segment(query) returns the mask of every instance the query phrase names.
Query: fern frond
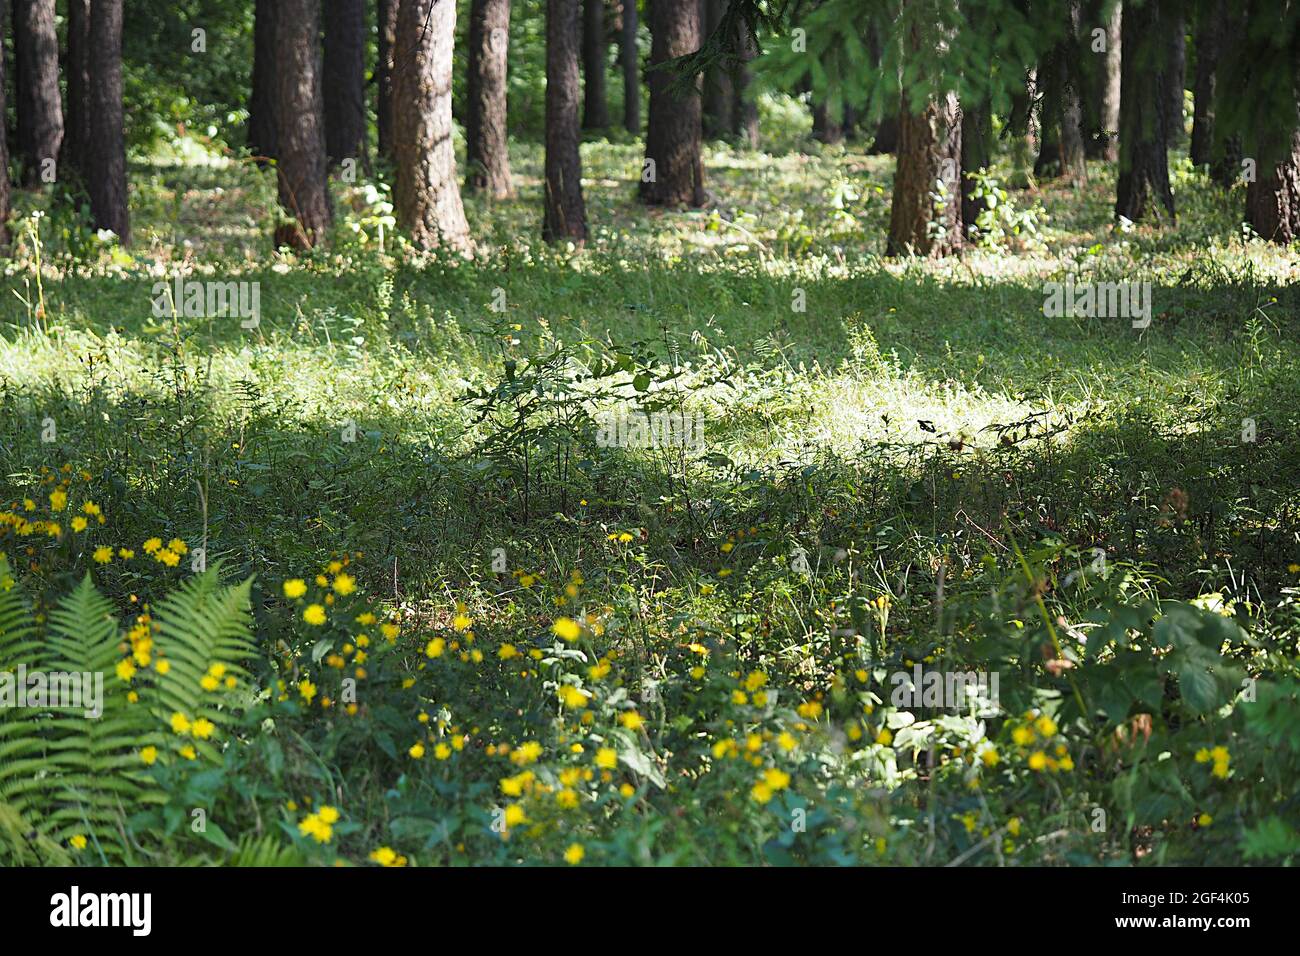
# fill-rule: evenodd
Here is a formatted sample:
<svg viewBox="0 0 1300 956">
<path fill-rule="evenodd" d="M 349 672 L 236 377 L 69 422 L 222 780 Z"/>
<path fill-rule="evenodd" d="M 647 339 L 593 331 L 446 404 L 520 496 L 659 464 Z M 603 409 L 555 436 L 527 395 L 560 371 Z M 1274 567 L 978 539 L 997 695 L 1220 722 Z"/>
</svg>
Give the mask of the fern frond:
<svg viewBox="0 0 1300 956">
<path fill-rule="evenodd" d="M 115 666 L 121 658 L 123 641 L 111 603 L 96 590 L 88 574 L 72 592 L 50 612 L 42 665 L 50 672 L 78 673 L 102 689 L 100 716 L 88 718 L 84 710 L 52 707 L 42 724 L 49 802 L 42 810 L 39 828 L 60 843 L 74 834 L 93 835 L 105 852 L 115 856 L 121 845 L 120 829 L 126 807 L 162 800 L 139 758 L 139 749 L 158 734 L 153 718 L 146 706 L 128 699 L 130 686 L 116 675 Z M 19 807 L 27 805 L 32 792 L 17 793 Z"/>
<path fill-rule="evenodd" d="M 223 682 L 227 675 L 246 682 L 248 675 L 242 664 L 255 654 L 251 636 L 252 617 L 250 604 L 251 578 L 237 585 L 221 585 L 217 567 L 191 578 L 157 604 L 152 614 L 158 627 L 155 640 L 159 654 L 171 664 L 167 673 L 158 677 L 152 699 L 158 718 L 165 723 L 176 712 L 192 722 L 203 717 L 220 729 L 229 724 L 229 709 L 225 706 L 227 691 Z M 201 684 L 216 664 L 224 668 L 221 686 L 210 691 Z M 215 748 L 205 740 L 194 740 L 194 745 L 212 759 L 218 757 Z"/>
</svg>

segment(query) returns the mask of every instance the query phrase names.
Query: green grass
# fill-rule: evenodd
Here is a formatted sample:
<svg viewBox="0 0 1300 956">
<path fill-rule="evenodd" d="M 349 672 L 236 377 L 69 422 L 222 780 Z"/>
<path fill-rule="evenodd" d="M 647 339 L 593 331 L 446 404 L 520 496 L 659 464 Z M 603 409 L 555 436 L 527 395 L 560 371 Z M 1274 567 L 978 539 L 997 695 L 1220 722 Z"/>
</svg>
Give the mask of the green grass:
<svg viewBox="0 0 1300 956">
<path fill-rule="evenodd" d="M 522 640 L 558 612 L 490 569 L 494 549 L 555 585 L 580 567 L 587 606 L 610 608 L 605 643 L 648 668 L 692 633 L 713 634 L 748 666 L 775 667 L 796 696 L 830 688 L 840 649 L 826 629 L 861 593 L 892 595 L 889 660 L 901 660 L 966 632 L 943 618 L 945 603 L 978 602 L 1019 573 L 1012 552 L 1038 544 L 1067 549 L 1044 563 L 1054 611 L 1075 622 L 1104 605 L 1100 596 L 1070 594 L 1058 578 L 1100 546 L 1134 592 L 1187 599 L 1218 591 L 1242 603 L 1268 647 L 1295 649 L 1282 609 L 1300 556 L 1297 312 L 1300 253 L 1241 238 L 1238 192 L 1229 196 L 1183 166 L 1176 177 L 1182 216 L 1177 228 L 1117 230 L 1109 221 L 1113 178 L 1099 167 L 1081 192 L 1049 187 L 1011 201 L 1045 210 L 1041 242 L 938 262 L 882 260 L 892 160 L 840 149 L 773 155 L 709 148 L 705 161 L 716 206 L 696 212 L 645 212 L 634 198 L 638 146 L 586 143 L 583 154 L 592 239 L 585 249 L 548 249 L 539 242 L 541 150 L 522 145 L 512 157 L 520 198 L 507 203 L 466 202 L 479 248 L 473 261 L 377 250 L 342 226 L 335 248 L 304 262 L 269 251 L 272 175 L 245 165 L 135 167 L 135 244 L 129 255 L 104 249 L 89 264 L 64 254 L 87 239 L 57 210 L 41 222 L 43 311 L 37 315 L 34 240 L 24 233 L 0 295 L 0 463 L 12 498 L 37 479 L 42 464 L 89 470 L 109 518 L 105 538 L 134 547 L 152 534 L 203 542 L 231 577 L 253 574 L 265 648 L 292 631 L 276 601 L 277 583 L 351 551 L 363 585 L 416 626 L 445 627 L 458 599 L 503 640 Z M 502 356 L 524 362 L 551 349 L 586 366 L 613 352 L 640 353 L 706 422 L 707 454 L 687 460 L 652 451 L 595 449 L 588 430 L 570 434 L 542 415 L 529 423 L 529 509 L 522 505 L 522 445 L 471 419 L 463 393 L 502 382 Z M 1045 319 L 1042 284 L 1074 267 L 1099 279 L 1152 281 L 1155 319 L 1144 331 L 1121 319 Z M 154 318 L 150 288 L 183 264 L 199 277 L 260 282 L 261 326 L 248 332 L 234 319 Z M 365 758 L 335 754 L 327 762 L 359 805 L 390 783 Z M 115 601 L 154 586 L 147 576 L 115 566 L 96 575 Z M 365 217 L 359 190 L 337 189 L 340 219 Z M 789 572 L 794 549 L 805 549 L 817 573 L 807 581 Z M 636 555 L 611 553 L 609 533 L 633 530 Z M 1115 832 L 1090 859 L 1130 850 L 1130 836 Z M 582 383 L 549 383 L 569 414 Z M 300 796 L 314 771 L 299 767 L 285 789 Z M 389 843 L 375 806 L 364 837 Z M 33 571 L 54 590 L 65 569 Z M 1257 421 L 1257 441 L 1242 442 L 1242 419 Z M 40 440 L 45 418 L 58 426 L 54 443 Z M 752 527 L 729 554 L 718 545 Z M 501 351 L 502 328 L 519 340 Z"/>
</svg>

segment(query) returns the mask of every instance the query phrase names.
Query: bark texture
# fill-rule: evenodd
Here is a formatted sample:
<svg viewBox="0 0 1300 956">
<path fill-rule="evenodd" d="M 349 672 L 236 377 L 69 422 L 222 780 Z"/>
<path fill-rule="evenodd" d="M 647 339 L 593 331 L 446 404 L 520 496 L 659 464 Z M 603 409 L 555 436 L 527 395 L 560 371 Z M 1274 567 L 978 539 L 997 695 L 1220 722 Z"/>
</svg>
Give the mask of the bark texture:
<svg viewBox="0 0 1300 956">
<path fill-rule="evenodd" d="M 1166 38 L 1168 46 L 1165 77 L 1165 90 L 1167 98 L 1168 144 L 1172 147 L 1185 142 L 1186 134 L 1183 117 L 1186 64 L 1186 23 L 1182 9 L 1166 0 L 1162 12 L 1168 23 Z"/>
<path fill-rule="evenodd" d="M 1292 133 L 1289 152 L 1279 162 L 1270 162 L 1266 168 L 1261 162 L 1256 181 L 1247 185 L 1246 198 L 1246 218 L 1257 234 L 1267 240 L 1286 245 L 1300 239 L 1300 128 Z"/>
<path fill-rule="evenodd" d="M 13 11 L 17 152 L 22 164 L 22 182 L 29 186 L 41 183 L 47 160 L 57 160 L 64 133 L 64 124 L 58 74 L 58 42 L 55 21 L 55 0 L 14 0 Z"/>
<path fill-rule="evenodd" d="M 91 79 L 87 104 L 90 114 L 84 169 L 95 228 L 112 230 L 124 246 L 130 243 L 123 104 L 122 44 L 123 10 L 122 0 L 94 0 L 90 10 L 88 71 Z"/>
<path fill-rule="evenodd" d="M 701 148 L 701 104 L 698 92 L 690 91 L 680 95 L 670 89 L 673 77 L 665 70 L 652 70 L 649 75 L 650 103 L 646 150 L 647 170 L 640 182 L 640 198 L 648 205 L 701 206 L 708 200 L 704 187 Z M 653 0 L 651 16 L 652 43 L 651 66 L 697 51 L 701 42 L 699 0 Z"/>
<path fill-rule="evenodd" d="M 641 131 L 640 106 L 641 96 L 641 78 L 639 50 L 637 40 L 638 17 L 636 0 L 623 0 L 622 10 L 621 55 L 624 78 L 624 90 L 623 123 L 626 130 L 633 135 L 639 135 Z"/>
<path fill-rule="evenodd" d="M 1122 27 L 1123 5 L 1116 3 L 1106 29 L 1107 45 L 1105 55 L 1104 81 L 1102 91 L 1101 115 L 1103 132 L 1099 150 L 1101 158 L 1110 162 L 1117 162 L 1119 157 L 1118 136 L 1119 138 L 1123 47 L 1122 42 Z"/>
<path fill-rule="evenodd" d="M 607 101 L 607 90 L 606 77 L 608 44 L 605 29 L 605 15 L 604 0 L 583 0 L 582 50 L 584 103 L 583 108 L 583 129 L 606 129 L 610 125 Z"/>
<path fill-rule="evenodd" d="M 276 156 L 276 129 L 275 106 L 278 95 L 276 81 L 276 63 L 279 57 L 275 29 L 277 0 L 255 0 L 254 53 L 247 133 L 247 144 L 253 155 L 270 159 Z"/>
<path fill-rule="evenodd" d="M 740 52 L 740 61 L 736 67 L 732 78 L 735 100 L 733 114 L 735 124 L 734 134 L 739 144 L 754 149 L 758 147 L 760 139 L 757 104 L 751 91 L 752 81 L 752 69 L 750 64 L 757 54 L 753 40 L 749 36 L 744 26 L 741 24 L 737 26 L 740 34 L 738 41 Z"/>
<path fill-rule="evenodd" d="M 296 249 L 311 249 L 324 242 L 334 219 L 328 190 L 320 48 L 320 0 L 277 0 L 276 31 L 279 54 L 276 72 L 276 122 L 278 187 L 280 203 L 293 221 L 280 225 L 274 233 L 277 246 L 287 245 Z"/>
<path fill-rule="evenodd" d="M 323 83 L 327 158 L 332 166 L 346 159 L 360 159 L 364 153 L 367 128 L 367 116 L 365 98 L 365 0 L 325 0 Z"/>
<path fill-rule="evenodd" d="M 913 254 L 939 258 L 959 251 L 963 243 L 962 205 L 959 178 L 961 166 L 961 112 L 956 96 L 950 93 L 940 100 L 927 102 L 920 112 L 913 111 L 904 94 L 900 106 L 897 168 L 893 187 L 890 228 L 886 254 L 890 256 Z M 944 188 L 941 198 L 936 185 L 940 181 Z"/>
<path fill-rule="evenodd" d="M 976 107 L 963 109 L 961 122 L 961 216 L 967 239 L 975 234 L 978 216 L 986 209 L 987 201 L 974 195 L 976 184 L 971 175 L 991 165 L 993 144 L 992 112 L 986 101 Z"/>
<path fill-rule="evenodd" d="M 467 189 L 481 191 L 496 199 L 509 198 L 513 193 L 508 153 L 507 112 L 507 58 L 509 39 L 510 0 L 472 0 L 469 30 L 468 92 L 466 106 Z"/>
<path fill-rule="evenodd" d="M 8 251 L 11 238 L 7 223 L 10 212 L 10 187 L 9 176 L 4 172 L 0 177 L 0 252 Z M 8 148 L 5 136 L 0 135 L 0 171 L 7 171 L 8 167 Z M 4 84 L 0 82 L 0 116 L 4 116 L 6 107 Z M 7 12 L 5 0 L 0 0 L 0 31 L 2 31 Z M 0 42 L 0 77 L 5 76 L 4 47 Z"/>
<path fill-rule="evenodd" d="M 736 99 L 730 72 L 724 68 L 715 67 L 705 72 L 703 79 L 702 119 L 704 135 L 711 139 L 722 139 L 734 135 L 736 127 L 735 111 Z M 727 6 L 727 0 L 701 0 L 702 36 L 706 38 L 716 29 Z"/>
<path fill-rule="evenodd" d="M 1172 219 L 1175 215 L 1174 199 L 1169 180 L 1167 154 L 1171 118 L 1168 114 L 1171 104 L 1169 71 L 1173 66 L 1170 61 L 1174 45 L 1169 35 L 1182 22 L 1168 13 L 1169 0 L 1148 0 L 1140 6 L 1130 6 L 1125 9 L 1122 30 L 1123 57 L 1122 66 L 1119 164 L 1115 213 L 1134 222 L 1144 219 L 1152 200 L 1161 204 Z"/>
<path fill-rule="evenodd" d="M 396 29 L 399 0 L 379 0 L 377 14 L 377 60 L 375 74 L 377 90 L 377 123 L 378 151 L 381 156 L 389 159 L 393 158 L 393 56 L 396 39 Z"/>
<path fill-rule="evenodd" d="M 428 249 L 440 246 L 462 251 L 470 249 L 469 232 L 461 197 L 455 164 L 452 115 L 452 70 L 456 15 L 455 0 L 401 0 L 397 29 L 394 100 L 397 177 L 395 196 L 396 218 L 418 248 Z"/>
<path fill-rule="evenodd" d="M 587 239 L 587 225 L 581 181 L 581 163 L 579 145 L 579 0 L 547 0 L 545 160 L 543 239 L 548 242 L 573 241 L 581 245 Z"/>
<path fill-rule="evenodd" d="M 1217 0 L 1212 7 L 1201 11 L 1194 42 L 1195 70 L 1193 90 L 1194 101 L 1193 124 L 1190 147 L 1190 156 L 1194 164 L 1199 166 L 1212 164 L 1214 158 L 1215 128 L 1215 101 L 1219 53 L 1222 33 L 1225 29 L 1224 0 Z"/>
<path fill-rule="evenodd" d="M 68 0 L 67 13 L 67 52 L 65 66 L 67 93 L 67 106 L 63 138 L 60 151 L 60 167 L 66 172 L 79 172 L 84 160 L 89 138 L 89 48 L 90 0 Z"/>
</svg>

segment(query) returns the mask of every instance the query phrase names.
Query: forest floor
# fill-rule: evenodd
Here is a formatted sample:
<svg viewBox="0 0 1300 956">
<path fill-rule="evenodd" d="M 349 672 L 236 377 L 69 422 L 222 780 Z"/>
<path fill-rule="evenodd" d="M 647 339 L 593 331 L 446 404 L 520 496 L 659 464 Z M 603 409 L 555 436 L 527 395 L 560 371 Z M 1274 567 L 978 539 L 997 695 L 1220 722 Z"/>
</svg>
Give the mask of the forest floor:
<svg viewBox="0 0 1300 956">
<path fill-rule="evenodd" d="M 1112 226 L 1113 179 L 1098 167 L 1087 187 L 1010 190 L 1001 205 L 1007 236 L 999 245 L 940 262 L 882 260 L 893 160 L 839 148 L 775 155 L 710 148 L 704 158 L 714 205 L 692 212 L 646 211 L 635 202 L 636 145 L 591 144 L 583 150 L 591 240 L 585 249 L 548 249 L 539 242 L 541 150 L 523 145 L 512 156 L 520 197 L 506 202 L 467 201 L 476 258 L 416 257 L 396 249 L 374 186 L 337 186 L 339 235 L 331 250 L 300 261 L 269 252 L 273 174 L 243 164 L 156 164 L 132 169 L 135 243 L 129 253 L 102 244 L 56 212 L 22 220 L 0 300 L 0 457 L 7 497 L 21 498 L 48 466 L 85 470 L 108 519 L 98 538 L 137 550 L 152 535 L 201 543 L 229 580 L 253 575 L 259 661 L 247 666 L 282 729 L 271 757 L 245 728 L 247 751 L 205 799 L 231 808 L 230 837 L 280 833 L 352 862 L 390 845 L 417 862 L 559 861 L 576 844 L 589 862 L 887 862 L 1129 860 L 1228 862 L 1287 843 L 1285 833 L 1259 852 L 1281 785 L 1233 749 L 1235 790 L 1200 778 L 1200 751 L 1248 730 L 1225 695 L 1190 707 L 1157 642 L 1107 630 L 1136 602 L 1183 600 L 1237 622 L 1250 637 L 1222 641 L 1239 672 L 1294 682 L 1300 519 L 1299 253 L 1242 237 L 1239 190 L 1226 194 L 1184 163 L 1176 167 L 1177 226 Z M 279 587 L 345 557 L 359 584 L 404 632 L 353 721 L 295 690 L 355 653 L 353 639 L 313 637 Z M 988 721 L 889 706 L 887 674 L 943 658 L 1001 669 L 1003 714 Z M 1151 282 L 1152 319 L 1044 316 L 1045 281 Z M 701 448 L 602 448 L 589 415 L 631 403 L 701 424 Z M 52 588 L 86 569 L 120 609 L 181 577 L 124 560 L 96 567 L 86 546 L 32 572 Z M 258 283 L 258 323 L 153 307 L 181 266 L 198 280 Z M 326 842 L 294 827 L 308 801 L 341 806 L 348 825 Z M 1156 734 L 1150 752 L 1114 754 L 1105 742 L 1135 721 Z M 502 841 L 492 814 L 503 791 L 526 816 L 522 838 Z M 1128 653 L 1163 681 L 1153 695 L 1111 670 Z M 513 687 L 510 660 L 531 650 L 537 692 Z M 429 675 L 441 633 L 467 673 Z M 1054 747 L 1050 789 L 1023 731 Z M 795 835 L 789 814 L 835 806 Z M 1099 834 L 1085 815 L 1099 805 L 1118 821 Z M 197 852 L 175 835 L 164 859 Z M 1156 765 L 1159 750 L 1176 753 L 1177 773 Z M 1095 628 L 1116 643 L 1083 651 Z M 45 204 L 20 194 L 24 215 Z"/>
</svg>

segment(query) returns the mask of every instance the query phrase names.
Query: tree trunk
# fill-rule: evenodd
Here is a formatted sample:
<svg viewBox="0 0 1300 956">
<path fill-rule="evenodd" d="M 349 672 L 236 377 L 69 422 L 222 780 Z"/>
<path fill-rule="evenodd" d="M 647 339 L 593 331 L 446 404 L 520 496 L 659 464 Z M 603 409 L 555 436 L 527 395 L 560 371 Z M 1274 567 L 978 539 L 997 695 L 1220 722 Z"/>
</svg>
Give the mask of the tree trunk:
<svg viewBox="0 0 1300 956">
<path fill-rule="evenodd" d="M 814 99 L 812 106 L 813 128 L 813 136 L 820 142 L 827 144 L 841 144 L 844 140 L 844 132 L 840 116 L 831 108 L 827 99 Z"/>
<path fill-rule="evenodd" d="M 93 221 L 96 228 L 112 230 L 124 246 L 130 244 L 130 233 L 124 127 L 122 52 L 123 0 L 94 0 L 90 10 L 88 71 L 91 79 L 87 104 L 89 111 L 89 134 L 84 166 Z"/>
<path fill-rule="evenodd" d="M 10 233 L 8 227 L 8 220 L 10 212 L 10 185 L 8 173 L 8 148 L 5 136 L 0 135 L 0 251 L 7 251 L 10 245 Z M 0 117 L 4 116 L 6 111 L 4 84 L 0 81 Z M 5 75 L 4 45 L 0 42 L 0 79 Z M 0 36 L 2 36 L 4 21 L 6 13 L 4 0 L 0 0 Z"/>
<path fill-rule="evenodd" d="M 1207 166 L 1213 162 L 1215 135 L 1215 95 L 1221 35 L 1225 28 L 1223 0 L 1218 0 L 1211 8 L 1201 10 L 1194 42 L 1195 67 L 1193 128 L 1191 137 L 1190 156 L 1194 166 Z"/>
<path fill-rule="evenodd" d="M 962 203 L 958 178 L 961 167 L 961 112 L 956 96 L 950 93 L 937 102 L 928 102 L 919 113 L 913 112 L 904 92 L 900 102 L 898 156 L 892 196 L 890 229 L 886 253 L 889 257 L 911 254 L 934 257 L 945 256 L 959 251 L 963 244 Z M 945 199 L 935 201 L 936 182 L 943 182 Z"/>
<path fill-rule="evenodd" d="M 1085 140 L 1083 130 L 1083 113 L 1081 99 L 1076 86 L 1070 85 L 1063 90 L 1058 164 L 1061 177 L 1072 186 L 1077 187 L 1085 183 L 1087 179 Z"/>
<path fill-rule="evenodd" d="M 1179 23 L 1167 10 L 1170 0 L 1148 0 L 1140 5 L 1130 5 L 1125 9 L 1122 30 L 1123 57 L 1122 66 L 1119 164 L 1115 213 L 1136 223 L 1145 217 L 1149 200 L 1153 197 L 1163 205 L 1172 220 L 1175 215 L 1174 199 L 1169 181 L 1167 155 L 1171 80 L 1167 77 L 1174 45 L 1169 36 Z"/>
<path fill-rule="evenodd" d="M 649 75 L 650 105 L 646 149 L 646 168 L 641 178 L 640 199 L 648 205 L 701 206 L 706 202 L 701 151 L 701 103 L 698 93 L 691 92 L 678 96 L 668 89 L 674 77 L 667 71 L 652 69 Z M 701 43 L 698 0 L 653 0 L 651 12 L 651 66 L 698 51 Z"/>
<path fill-rule="evenodd" d="M 961 125 L 961 219 L 968 238 L 974 234 L 978 217 L 988 205 L 986 199 L 978 199 L 973 195 L 976 184 L 969 174 L 975 173 L 992 165 L 993 132 L 992 125 L 992 112 L 986 101 L 977 107 L 962 110 Z"/>
<path fill-rule="evenodd" d="M 1213 180 L 1227 190 L 1242 178 L 1243 139 L 1241 128 L 1231 128 L 1220 119 L 1213 126 L 1210 173 Z M 1243 45 L 1248 26 L 1247 17 L 1249 13 L 1246 6 L 1224 2 L 1215 9 L 1223 28 L 1217 43 L 1218 71 L 1226 71 L 1225 76 L 1241 70 L 1240 59 L 1243 55 Z M 1230 91 L 1216 82 L 1216 96 L 1223 99 Z"/>
<path fill-rule="evenodd" d="M 395 201 L 397 219 L 417 247 L 425 249 L 443 246 L 458 250 L 469 250 L 470 240 L 455 167 L 452 112 L 452 70 L 456 15 L 455 0 L 401 0 L 398 20 L 395 65 L 394 111 L 397 170 Z"/>
<path fill-rule="evenodd" d="M 543 239 L 548 242 L 571 240 L 581 245 L 587 239 L 587 224 L 581 182 L 581 161 L 579 147 L 579 0 L 547 0 L 545 162 Z"/>
<path fill-rule="evenodd" d="M 702 121 L 705 136 L 711 139 L 723 139 L 734 134 L 736 123 L 734 113 L 736 104 L 731 75 L 727 69 L 715 67 L 705 72 L 703 79 Z M 701 17 L 703 25 L 703 37 L 708 37 L 717 26 L 727 6 L 727 0 L 701 0 Z"/>
<path fill-rule="evenodd" d="M 1284 151 L 1279 161 L 1260 162 L 1256 181 L 1247 185 L 1246 198 L 1246 218 L 1257 234 L 1263 238 L 1286 246 L 1300 238 L 1300 127 L 1290 137 L 1289 152 Z M 1271 127 L 1261 132 L 1260 142 L 1276 141 L 1276 132 Z"/>
<path fill-rule="evenodd" d="M 275 104 L 278 97 L 275 66 L 279 56 L 275 29 L 277 0 L 255 0 L 254 53 L 247 133 L 247 145 L 253 155 L 270 159 L 276 157 L 276 127 Z"/>
<path fill-rule="evenodd" d="M 895 106 L 886 105 L 874 131 L 873 140 L 868 149 L 868 155 L 893 154 L 897 147 L 898 129 L 897 114 Z M 878 27 L 871 26 L 868 33 L 868 43 L 873 68 L 879 69 L 883 59 L 883 45 Z M 898 102 L 898 93 L 894 90 L 892 96 L 884 95 L 881 100 L 886 104 Z"/>
<path fill-rule="evenodd" d="M 1101 113 L 1104 133 L 1104 138 L 1100 144 L 1101 158 L 1109 162 L 1117 162 L 1119 157 L 1118 139 L 1120 124 L 1122 65 L 1122 27 L 1123 3 L 1116 3 L 1106 29 L 1106 39 L 1105 66 Z"/>
<path fill-rule="evenodd" d="M 1121 43 L 1120 30 L 1122 3 L 1115 3 L 1108 20 L 1101 20 L 1108 0 L 1085 0 L 1087 13 L 1079 27 L 1081 51 L 1080 56 L 1084 65 L 1085 94 L 1081 97 L 1084 115 L 1084 145 L 1086 158 L 1114 161 L 1118 159 L 1118 135 L 1121 65 Z M 1104 30 L 1101 49 L 1092 32 L 1099 24 Z"/>
<path fill-rule="evenodd" d="M 855 140 L 859 137 L 860 131 L 859 127 L 860 115 L 857 109 L 850 104 L 846 102 L 844 106 L 843 115 L 843 131 L 846 140 Z"/>
<path fill-rule="evenodd" d="M 1036 179 L 1055 178 L 1059 171 L 1060 145 L 1061 73 L 1058 65 L 1062 50 L 1058 45 L 1039 62 L 1036 72 L 1041 95 L 1038 106 L 1038 149 L 1033 170 Z"/>
<path fill-rule="evenodd" d="M 1066 9 L 1069 19 L 1066 38 L 1056 45 L 1044 67 L 1049 80 L 1044 95 L 1041 125 L 1044 132 L 1044 145 L 1035 168 L 1035 173 L 1059 176 L 1075 187 L 1082 185 L 1087 177 L 1084 135 L 1083 102 L 1081 92 L 1085 85 L 1078 42 L 1081 14 L 1078 0 L 1074 0 Z M 1051 149 L 1049 154 L 1049 129 Z"/>
<path fill-rule="evenodd" d="M 84 163 L 89 137 L 89 50 L 90 0 L 68 0 L 67 15 L 67 52 L 65 69 L 67 89 L 67 111 L 59 161 L 63 171 L 80 171 Z"/>
<path fill-rule="evenodd" d="M 1168 131 L 1168 144 L 1171 148 L 1182 143 L 1186 137 L 1183 115 L 1186 66 L 1186 25 L 1182 10 L 1171 6 L 1166 0 L 1164 14 L 1171 22 L 1166 33 L 1168 48 L 1167 60 L 1168 68 L 1165 78 L 1165 86 L 1168 103 L 1166 108 Z"/>
<path fill-rule="evenodd" d="M 377 60 L 375 74 L 377 90 L 377 147 L 379 155 L 391 160 L 393 156 L 393 61 L 399 0 L 379 0 L 377 15 Z"/>
<path fill-rule="evenodd" d="M 13 9 L 17 146 L 22 166 L 22 183 L 29 186 L 53 180 L 64 128 L 58 73 L 58 42 L 55 24 L 55 0 L 15 0 Z"/>
<path fill-rule="evenodd" d="M 622 62 L 624 74 L 624 127 L 632 136 L 640 135 L 641 129 L 640 113 L 641 83 L 639 52 L 637 41 L 638 18 L 636 0 L 623 0 L 622 8 L 623 14 L 621 39 L 622 45 Z"/>
<path fill-rule="evenodd" d="M 280 225 L 275 232 L 275 244 L 306 250 L 325 242 L 333 217 L 328 189 L 320 47 L 320 0 L 277 0 L 276 33 L 278 52 L 275 105 L 279 202 L 294 221 Z"/>
<path fill-rule="evenodd" d="M 467 189 L 484 192 L 496 200 L 513 196 L 508 150 L 507 121 L 507 58 L 509 39 L 510 0 L 472 0 L 469 30 L 469 66 L 466 126 Z"/>
<path fill-rule="evenodd" d="M 605 30 L 604 11 L 604 0 L 583 0 L 582 46 L 584 102 L 582 127 L 588 129 L 608 129 L 609 123 L 606 88 L 607 52 L 608 44 Z"/>
<path fill-rule="evenodd" d="M 367 114 L 365 98 L 365 53 L 366 41 L 364 0 L 325 0 L 323 79 L 327 160 L 333 166 L 346 159 L 359 159 L 364 152 L 367 133 Z"/>
<path fill-rule="evenodd" d="M 736 66 L 732 76 L 734 95 L 733 116 L 735 125 L 733 133 L 738 143 L 751 149 L 757 149 L 760 141 L 758 107 L 751 90 L 752 80 L 752 70 L 750 63 L 757 55 L 754 44 L 743 24 L 738 22 L 740 61 Z"/>
<path fill-rule="evenodd" d="M 1038 74 L 1036 68 L 1026 71 L 1023 84 L 1013 91 L 1010 98 L 1010 109 L 1002 133 L 1003 138 L 1010 139 L 1008 186 L 1019 189 L 1029 188 L 1033 181 L 1033 170 L 1041 137 L 1035 117 L 1034 104 L 1038 96 Z"/>
<path fill-rule="evenodd" d="M 883 116 L 878 123 L 869 154 L 892 154 L 897 152 L 899 128 L 897 112 L 890 112 Z"/>
</svg>

